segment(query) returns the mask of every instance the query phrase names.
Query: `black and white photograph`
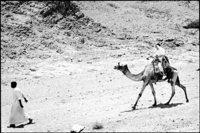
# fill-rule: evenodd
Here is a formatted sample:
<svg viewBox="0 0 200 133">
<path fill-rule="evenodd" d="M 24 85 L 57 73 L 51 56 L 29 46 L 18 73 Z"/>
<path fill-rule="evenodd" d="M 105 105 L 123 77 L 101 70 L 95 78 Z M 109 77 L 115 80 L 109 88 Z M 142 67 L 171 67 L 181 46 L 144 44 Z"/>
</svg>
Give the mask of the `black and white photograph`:
<svg viewBox="0 0 200 133">
<path fill-rule="evenodd" d="M 73 133 L 90 132 L 200 132 L 199 123 L 199 118 L 200 114 L 199 109 L 199 36 L 199 1 L 181 1 L 179 0 L 159 1 L 81 1 L 1 1 L 1 132 L 69 132 Z"/>
</svg>

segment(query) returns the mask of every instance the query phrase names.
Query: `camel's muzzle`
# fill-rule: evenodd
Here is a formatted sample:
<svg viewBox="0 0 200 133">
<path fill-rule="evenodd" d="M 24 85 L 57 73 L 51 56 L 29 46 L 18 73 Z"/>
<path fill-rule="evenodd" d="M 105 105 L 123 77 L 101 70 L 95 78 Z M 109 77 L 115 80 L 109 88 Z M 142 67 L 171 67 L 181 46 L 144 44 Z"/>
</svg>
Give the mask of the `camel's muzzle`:
<svg viewBox="0 0 200 133">
<path fill-rule="evenodd" d="M 114 69 L 118 69 L 118 66 L 114 66 Z"/>
</svg>

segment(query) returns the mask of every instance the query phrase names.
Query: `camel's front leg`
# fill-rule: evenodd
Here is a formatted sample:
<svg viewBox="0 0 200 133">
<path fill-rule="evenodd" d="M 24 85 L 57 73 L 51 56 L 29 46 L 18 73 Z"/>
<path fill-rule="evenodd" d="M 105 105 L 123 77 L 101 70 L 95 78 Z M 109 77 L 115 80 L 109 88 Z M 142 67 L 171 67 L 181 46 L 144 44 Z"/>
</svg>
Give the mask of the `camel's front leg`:
<svg viewBox="0 0 200 133">
<path fill-rule="evenodd" d="M 155 91 L 153 84 L 150 84 L 150 85 L 152 92 L 152 93 L 154 97 L 154 102 L 153 106 L 156 106 L 157 104 L 156 98 Z"/>
<path fill-rule="evenodd" d="M 143 84 L 143 85 L 137 99 L 133 107 L 132 106 L 133 111 L 135 109 L 140 98 L 141 97 L 144 90 L 147 85 L 144 83 Z"/>
</svg>

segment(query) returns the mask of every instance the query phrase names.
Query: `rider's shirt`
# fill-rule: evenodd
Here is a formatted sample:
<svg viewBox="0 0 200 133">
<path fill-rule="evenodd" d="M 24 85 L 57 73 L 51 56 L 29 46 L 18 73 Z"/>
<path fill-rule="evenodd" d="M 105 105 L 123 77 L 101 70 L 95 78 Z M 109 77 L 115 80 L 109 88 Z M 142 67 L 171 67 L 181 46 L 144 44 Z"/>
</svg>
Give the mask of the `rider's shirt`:
<svg viewBox="0 0 200 133">
<path fill-rule="evenodd" d="M 165 49 L 161 47 L 158 45 L 153 48 L 155 49 L 154 58 L 156 55 L 160 56 L 161 55 L 165 55 Z"/>
</svg>

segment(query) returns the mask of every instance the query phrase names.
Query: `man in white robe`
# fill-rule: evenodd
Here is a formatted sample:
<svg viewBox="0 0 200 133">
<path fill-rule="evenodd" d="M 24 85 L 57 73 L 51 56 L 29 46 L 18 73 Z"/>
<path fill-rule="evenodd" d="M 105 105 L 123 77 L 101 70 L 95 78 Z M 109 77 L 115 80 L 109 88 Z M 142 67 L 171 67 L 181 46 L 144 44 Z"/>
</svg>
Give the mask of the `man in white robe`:
<svg viewBox="0 0 200 133">
<path fill-rule="evenodd" d="M 11 108 L 11 112 L 9 120 L 10 126 L 7 127 L 14 127 L 23 126 L 25 124 L 30 124 L 32 123 L 32 119 L 31 118 L 27 118 L 27 116 L 25 116 L 25 114 L 22 103 L 22 99 L 26 100 L 25 101 L 25 102 L 29 102 L 28 101 L 24 96 L 21 91 L 17 86 L 17 84 L 14 80 L 14 82 L 11 82 L 11 88 L 13 88 L 14 89 L 13 94 L 13 103 Z"/>
<path fill-rule="evenodd" d="M 160 44 L 155 44 L 154 49 L 155 50 L 154 57 L 156 57 L 157 55 L 157 57 L 165 55 L 165 49 L 160 46 Z M 161 63 L 158 63 L 158 67 L 160 68 L 156 69 L 156 73 L 158 73 L 160 71 L 164 73 L 164 71 L 161 65 Z"/>
<path fill-rule="evenodd" d="M 156 55 L 160 56 L 161 55 L 165 55 L 165 49 L 160 46 L 160 44 L 155 44 L 154 49 L 155 49 L 154 58 Z"/>
</svg>

